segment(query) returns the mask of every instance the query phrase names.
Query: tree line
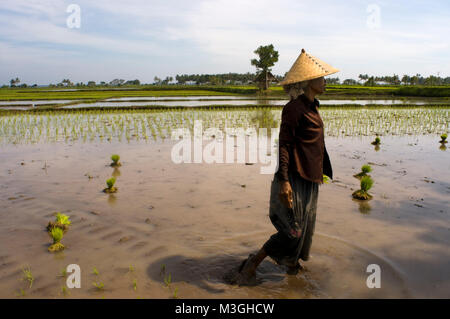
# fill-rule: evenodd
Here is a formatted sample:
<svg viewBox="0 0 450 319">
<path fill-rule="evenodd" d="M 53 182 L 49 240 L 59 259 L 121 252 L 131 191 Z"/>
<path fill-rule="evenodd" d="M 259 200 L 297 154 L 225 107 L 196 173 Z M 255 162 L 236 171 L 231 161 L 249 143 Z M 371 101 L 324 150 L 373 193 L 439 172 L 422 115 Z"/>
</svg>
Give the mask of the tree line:
<svg viewBox="0 0 450 319">
<path fill-rule="evenodd" d="M 184 74 L 175 76 L 176 83 L 173 77 L 167 75 L 164 80 L 155 75 L 153 85 L 162 85 L 179 84 L 184 85 L 188 84 L 203 85 L 255 85 L 261 90 L 267 90 L 271 83 L 282 81 L 287 72 L 283 76 L 279 75 L 272 75 L 271 68 L 278 60 L 279 55 L 272 44 L 264 46 L 259 46 L 254 52 L 259 58 L 250 60 L 251 65 L 257 68 L 255 73 L 233 73 L 211 74 Z M 390 85 L 424 85 L 428 86 L 445 85 L 450 85 L 450 77 L 442 77 L 431 75 L 425 78 L 419 74 L 413 75 L 403 75 L 402 78 L 395 74 L 391 76 L 370 76 L 367 74 L 359 74 L 358 80 L 349 78 L 342 81 L 338 77 L 326 79 L 328 84 L 359 85 L 369 86 Z M 64 79 L 56 84 L 50 84 L 49 87 L 84 87 L 142 85 L 139 79 L 125 81 L 124 79 L 115 79 L 107 83 L 103 81 L 97 84 L 95 81 L 89 81 L 85 84 L 81 82 L 75 84 L 68 79 Z M 18 85 L 21 80 L 17 77 L 10 80 L 10 87 L 27 87 L 27 84 Z"/>
<path fill-rule="evenodd" d="M 175 78 L 177 82 L 173 83 L 173 77 L 167 77 L 163 80 L 155 76 L 153 83 L 143 84 L 139 79 L 126 81 L 122 79 L 115 79 L 109 82 L 102 81 L 97 83 L 93 81 L 73 83 L 68 79 L 64 79 L 60 82 L 56 84 L 49 84 L 49 87 L 78 87 L 115 86 L 142 85 L 158 85 L 179 84 L 184 85 L 188 84 L 201 85 L 250 85 L 255 84 L 256 73 L 249 73 L 204 74 L 190 74 L 176 75 Z M 431 86 L 450 85 L 450 77 L 444 77 L 432 76 L 425 77 L 418 74 L 412 76 L 404 74 L 401 78 L 397 75 L 389 76 L 370 76 L 366 74 L 360 74 L 358 80 L 349 78 L 341 81 L 339 77 L 330 78 L 326 78 L 327 84 L 346 85 L 378 86 L 389 85 L 416 85 Z M 23 88 L 30 87 L 37 87 L 37 84 L 29 85 L 22 83 L 19 78 L 11 79 L 9 87 L 19 87 Z M 285 76 L 273 75 L 280 82 Z M 3 89 L 9 85 L 2 85 Z"/>
</svg>

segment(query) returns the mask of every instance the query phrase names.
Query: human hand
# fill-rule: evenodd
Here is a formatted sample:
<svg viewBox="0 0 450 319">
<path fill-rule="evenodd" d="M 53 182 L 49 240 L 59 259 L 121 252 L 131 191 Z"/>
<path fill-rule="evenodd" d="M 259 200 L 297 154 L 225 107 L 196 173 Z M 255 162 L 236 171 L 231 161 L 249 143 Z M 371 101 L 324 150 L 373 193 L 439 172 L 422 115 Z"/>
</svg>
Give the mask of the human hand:
<svg viewBox="0 0 450 319">
<path fill-rule="evenodd" d="M 279 197 L 280 201 L 288 208 L 290 209 L 293 207 L 292 202 L 293 204 L 292 190 L 291 186 L 289 182 L 290 181 L 283 181 L 281 184 L 280 188 Z"/>
</svg>

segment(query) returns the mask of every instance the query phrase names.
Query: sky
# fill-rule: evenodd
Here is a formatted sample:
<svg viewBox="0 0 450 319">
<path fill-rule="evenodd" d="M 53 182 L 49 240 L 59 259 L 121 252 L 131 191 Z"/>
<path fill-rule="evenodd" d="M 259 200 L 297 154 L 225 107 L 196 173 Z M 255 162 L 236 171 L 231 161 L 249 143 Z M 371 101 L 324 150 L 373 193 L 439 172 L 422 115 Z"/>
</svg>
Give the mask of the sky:
<svg viewBox="0 0 450 319">
<path fill-rule="evenodd" d="M 285 75 L 303 48 L 310 54 L 339 69 L 332 77 L 357 79 L 359 74 L 379 75 L 408 74 L 450 76 L 450 0 L 371 1 L 357 0 L 336 1 L 320 0 L 161 0 L 93 0 L 89 1 L 73 0 L 0 0 L 0 85 L 9 83 L 10 79 L 18 77 L 22 83 L 42 85 L 59 82 L 68 77 L 72 82 L 103 81 L 108 82 L 116 78 L 128 80 L 138 79 L 143 83 L 152 83 L 155 76 L 162 78 L 179 74 L 254 73 L 256 69 L 249 61 L 257 57 L 253 52 L 261 45 L 273 44 L 279 55 L 279 59 L 272 69 L 273 74 Z M 69 10 L 71 4 L 76 5 L 80 12 Z"/>
</svg>

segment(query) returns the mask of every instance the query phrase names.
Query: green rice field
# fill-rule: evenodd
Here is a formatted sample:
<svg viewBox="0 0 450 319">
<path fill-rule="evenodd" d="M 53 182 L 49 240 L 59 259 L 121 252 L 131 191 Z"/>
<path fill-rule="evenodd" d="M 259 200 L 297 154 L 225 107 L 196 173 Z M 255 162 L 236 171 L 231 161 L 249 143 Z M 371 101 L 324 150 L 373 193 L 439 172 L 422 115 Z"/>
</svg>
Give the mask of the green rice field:
<svg viewBox="0 0 450 319">
<path fill-rule="evenodd" d="M 155 139 L 170 139 L 172 130 L 183 127 L 193 130 L 194 120 L 201 120 L 204 128 L 213 127 L 223 129 L 225 125 L 244 129 L 255 128 L 276 128 L 280 126 L 281 107 L 253 107 L 223 108 L 223 107 L 198 109 L 145 109 L 125 110 L 121 109 L 87 110 L 43 111 L 33 113 L 12 111 L 0 113 L 0 143 L 28 143 L 51 142 L 73 140 L 108 140 Z M 442 134 L 450 131 L 450 108 L 440 107 L 401 107 L 397 108 L 387 107 L 374 107 L 370 108 L 356 107 L 321 107 L 321 115 L 323 119 L 327 136 L 405 135 Z"/>
</svg>

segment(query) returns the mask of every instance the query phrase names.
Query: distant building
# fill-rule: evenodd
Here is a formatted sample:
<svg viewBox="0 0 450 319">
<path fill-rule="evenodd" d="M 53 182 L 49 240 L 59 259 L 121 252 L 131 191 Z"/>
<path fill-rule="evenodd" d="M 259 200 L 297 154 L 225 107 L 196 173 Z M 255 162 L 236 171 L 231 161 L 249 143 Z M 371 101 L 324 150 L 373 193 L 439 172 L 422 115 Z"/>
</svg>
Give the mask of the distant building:
<svg viewBox="0 0 450 319">
<path fill-rule="evenodd" d="M 257 85 L 261 88 L 264 88 L 269 86 L 270 83 L 277 83 L 280 81 L 270 72 L 265 73 L 261 72 L 255 77 L 255 82 L 259 84 Z"/>
</svg>

